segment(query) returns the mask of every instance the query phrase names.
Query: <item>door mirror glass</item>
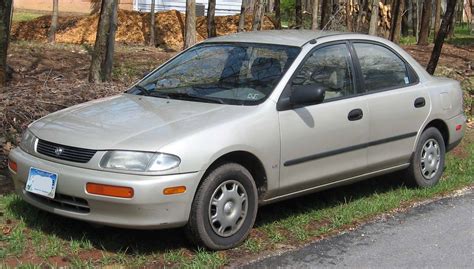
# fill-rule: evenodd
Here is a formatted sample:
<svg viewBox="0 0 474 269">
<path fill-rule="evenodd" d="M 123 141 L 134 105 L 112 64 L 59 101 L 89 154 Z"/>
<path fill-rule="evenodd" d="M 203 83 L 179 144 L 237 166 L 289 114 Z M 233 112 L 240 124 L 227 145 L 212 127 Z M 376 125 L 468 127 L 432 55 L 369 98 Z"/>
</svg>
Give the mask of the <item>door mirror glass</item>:
<svg viewBox="0 0 474 269">
<path fill-rule="evenodd" d="M 313 105 L 318 104 L 323 102 L 325 98 L 325 94 L 326 90 L 324 86 L 316 84 L 310 85 L 296 85 L 291 88 L 290 102 L 293 108 L 295 108 L 309 105 Z"/>
</svg>

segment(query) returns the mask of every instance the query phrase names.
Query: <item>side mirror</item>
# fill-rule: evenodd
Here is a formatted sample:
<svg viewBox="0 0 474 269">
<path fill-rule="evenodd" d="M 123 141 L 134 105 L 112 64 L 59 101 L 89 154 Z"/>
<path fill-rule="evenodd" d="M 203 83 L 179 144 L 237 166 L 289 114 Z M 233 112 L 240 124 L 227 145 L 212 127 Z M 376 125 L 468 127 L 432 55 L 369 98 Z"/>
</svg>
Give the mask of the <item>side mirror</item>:
<svg viewBox="0 0 474 269">
<path fill-rule="evenodd" d="M 324 86 L 320 85 L 316 85 L 297 85 L 293 86 L 291 90 L 290 101 L 291 105 L 296 108 L 309 105 L 313 105 L 318 104 L 323 102 L 325 98 L 325 92 L 326 90 Z"/>
</svg>

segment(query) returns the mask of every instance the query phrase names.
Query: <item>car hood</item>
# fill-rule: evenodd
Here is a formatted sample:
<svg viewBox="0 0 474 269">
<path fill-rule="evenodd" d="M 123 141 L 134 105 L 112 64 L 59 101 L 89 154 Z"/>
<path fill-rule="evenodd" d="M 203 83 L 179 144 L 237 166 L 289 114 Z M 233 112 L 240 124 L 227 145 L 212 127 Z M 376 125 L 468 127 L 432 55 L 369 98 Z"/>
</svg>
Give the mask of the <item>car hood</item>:
<svg viewBox="0 0 474 269">
<path fill-rule="evenodd" d="M 126 94 L 117 96 L 96 100 L 53 113 L 37 121 L 30 126 L 30 130 L 41 139 L 60 144 L 83 148 L 102 150 L 116 149 L 146 151 L 157 151 L 160 147 L 181 137 L 197 132 L 213 124 L 218 124 L 238 115 L 239 106 L 226 105 L 148 97 Z"/>
</svg>

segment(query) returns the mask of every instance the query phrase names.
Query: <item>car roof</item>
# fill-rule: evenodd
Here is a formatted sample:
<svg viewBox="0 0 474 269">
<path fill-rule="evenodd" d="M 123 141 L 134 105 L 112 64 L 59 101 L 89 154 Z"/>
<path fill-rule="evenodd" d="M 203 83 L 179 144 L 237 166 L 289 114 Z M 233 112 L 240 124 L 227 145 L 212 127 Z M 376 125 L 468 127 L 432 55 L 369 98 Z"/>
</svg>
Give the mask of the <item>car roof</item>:
<svg viewBox="0 0 474 269">
<path fill-rule="evenodd" d="M 263 31 L 256 31 L 242 32 L 234 34 L 216 37 L 205 40 L 204 43 L 232 42 L 260 43 L 267 44 L 271 44 L 293 46 L 301 47 L 312 40 L 323 37 L 337 35 L 342 35 L 345 33 L 330 31 L 294 30 L 265 30 Z"/>
</svg>

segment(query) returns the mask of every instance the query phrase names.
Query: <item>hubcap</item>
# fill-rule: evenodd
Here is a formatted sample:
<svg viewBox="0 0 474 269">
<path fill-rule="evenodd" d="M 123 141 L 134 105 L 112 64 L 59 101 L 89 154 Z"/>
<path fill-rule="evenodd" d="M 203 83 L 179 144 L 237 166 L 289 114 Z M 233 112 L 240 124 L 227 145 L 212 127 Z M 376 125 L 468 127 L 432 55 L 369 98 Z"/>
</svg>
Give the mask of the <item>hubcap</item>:
<svg viewBox="0 0 474 269">
<path fill-rule="evenodd" d="M 433 139 L 430 139 L 426 141 L 421 150 L 421 161 L 420 159 L 421 167 L 422 174 L 426 180 L 432 179 L 436 174 L 439 168 L 441 158 L 441 154 L 439 145 L 437 141 Z"/>
<path fill-rule="evenodd" d="M 215 190 L 211 197 L 209 205 L 209 220 L 212 228 L 217 235 L 224 237 L 228 237 L 234 235 L 241 227 L 246 217 L 248 208 L 247 197 L 247 193 L 242 184 L 234 180 L 229 180 L 220 184 Z"/>
</svg>

